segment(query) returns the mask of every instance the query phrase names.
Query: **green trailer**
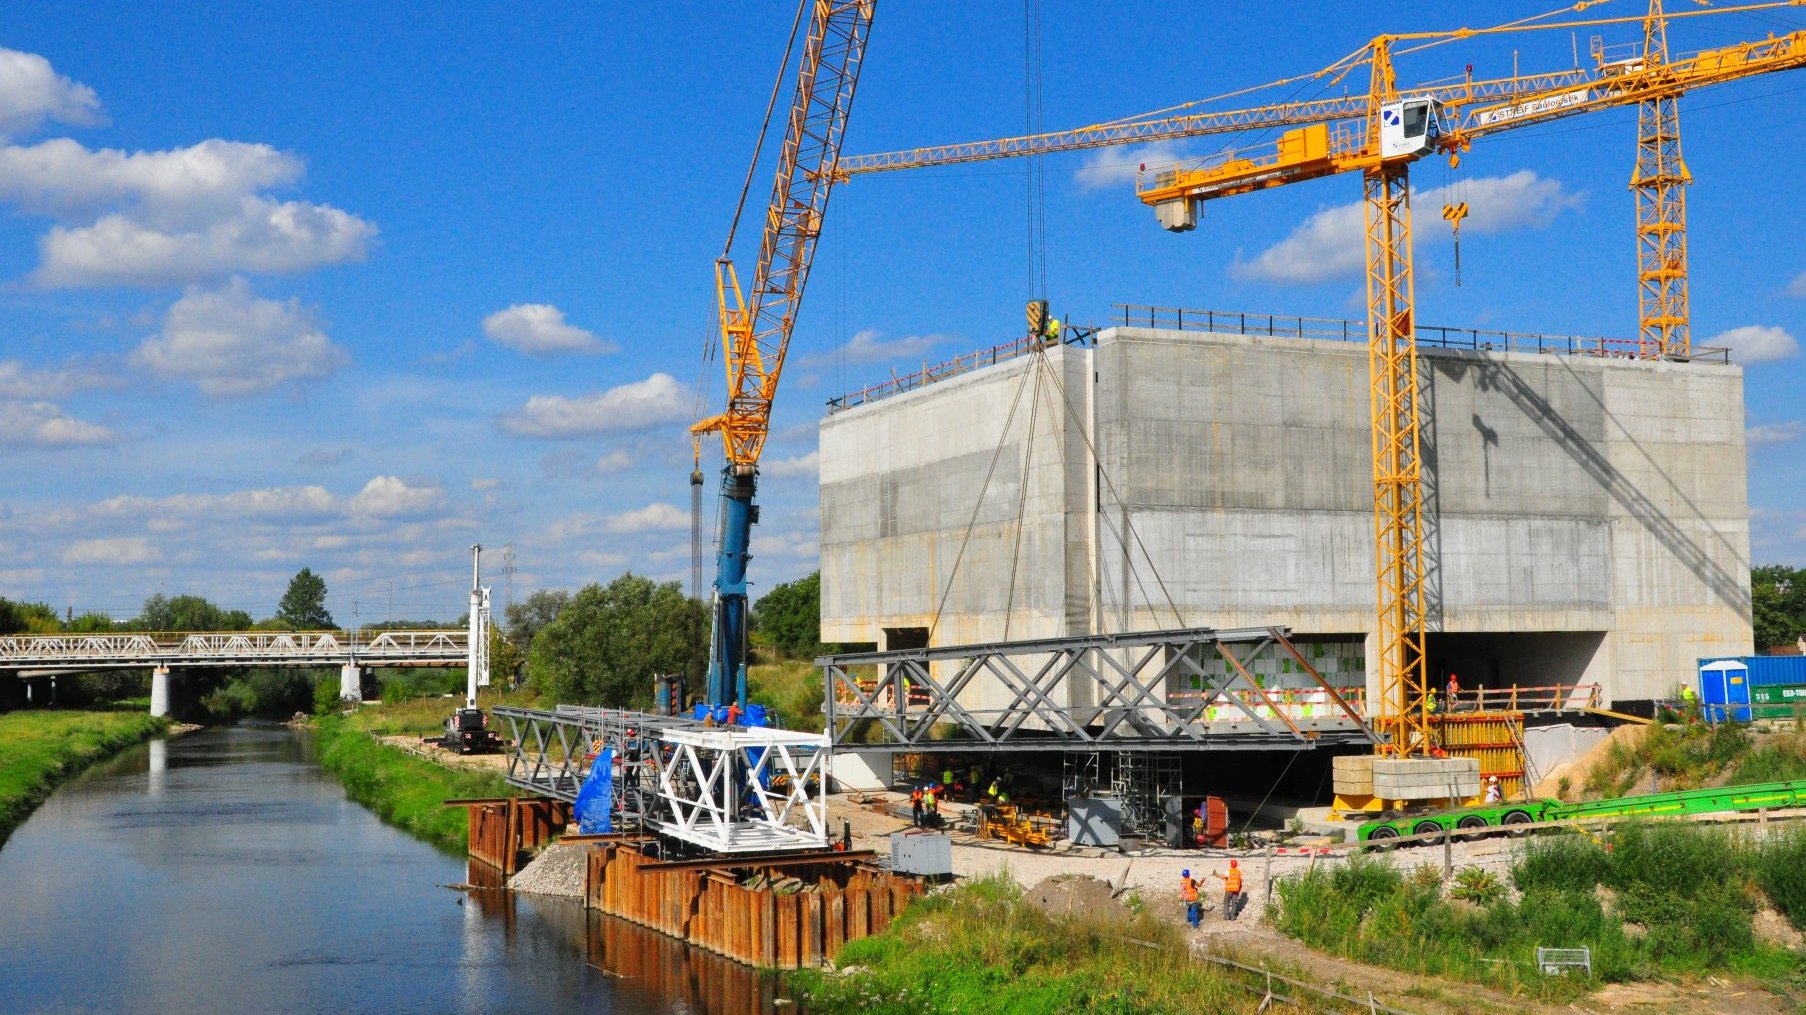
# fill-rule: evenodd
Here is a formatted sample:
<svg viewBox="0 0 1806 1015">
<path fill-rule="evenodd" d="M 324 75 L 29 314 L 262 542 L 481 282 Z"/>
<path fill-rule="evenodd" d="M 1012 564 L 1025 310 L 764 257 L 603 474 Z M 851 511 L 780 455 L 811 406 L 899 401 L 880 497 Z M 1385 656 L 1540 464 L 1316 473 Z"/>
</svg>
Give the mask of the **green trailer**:
<svg viewBox="0 0 1806 1015">
<path fill-rule="evenodd" d="M 1530 830 L 1515 828 L 1545 822 L 1633 817 L 1664 817 L 1806 806 L 1806 779 L 1707 789 L 1658 793 L 1579 803 L 1567 803 L 1550 799 L 1510 802 L 1363 823 L 1358 832 L 1359 841 L 1383 841 L 1409 835 L 1456 831 L 1471 836 L 1486 834 L 1489 829 L 1521 837 Z"/>
</svg>

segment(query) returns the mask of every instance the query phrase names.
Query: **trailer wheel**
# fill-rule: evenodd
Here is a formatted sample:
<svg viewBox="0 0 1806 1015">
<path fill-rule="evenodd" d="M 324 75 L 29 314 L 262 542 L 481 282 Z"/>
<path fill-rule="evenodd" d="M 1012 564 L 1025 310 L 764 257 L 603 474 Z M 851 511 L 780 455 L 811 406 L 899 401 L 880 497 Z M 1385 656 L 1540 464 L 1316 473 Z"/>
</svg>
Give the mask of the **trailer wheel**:
<svg viewBox="0 0 1806 1015">
<path fill-rule="evenodd" d="M 1476 814 L 1469 814 L 1462 817 L 1456 822 L 1459 829 L 1480 830 L 1487 828 L 1487 822 L 1484 816 Z M 1476 831 L 1459 837 L 1466 841 L 1474 841 L 1483 837 L 1483 833 Z"/>
<path fill-rule="evenodd" d="M 1507 827 L 1507 834 L 1514 838 L 1523 838 L 1529 834 L 1529 829 L 1513 829 L 1509 826 L 1529 825 L 1533 823 L 1533 818 L 1528 812 L 1521 810 L 1513 810 L 1505 814 L 1501 820 L 1501 824 Z"/>
<path fill-rule="evenodd" d="M 1413 834 L 1422 835 L 1440 832 L 1444 831 L 1444 826 L 1435 820 L 1423 820 L 1415 824 L 1412 829 Z M 1415 844 L 1421 846 L 1432 844 L 1430 840 L 1418 840 Z"/>
<path fill-rule="evenodd" d="M 1392 841 L 1397 839 L 1399 834 L 1396 828 L 1388 825 L 1376 828 L 1368 835 L 1368 842 L 1383 843 L 1379 848 L 1385 851 L 1391 851 L 1398 848 L 1397 843 Z"/>
</svg>

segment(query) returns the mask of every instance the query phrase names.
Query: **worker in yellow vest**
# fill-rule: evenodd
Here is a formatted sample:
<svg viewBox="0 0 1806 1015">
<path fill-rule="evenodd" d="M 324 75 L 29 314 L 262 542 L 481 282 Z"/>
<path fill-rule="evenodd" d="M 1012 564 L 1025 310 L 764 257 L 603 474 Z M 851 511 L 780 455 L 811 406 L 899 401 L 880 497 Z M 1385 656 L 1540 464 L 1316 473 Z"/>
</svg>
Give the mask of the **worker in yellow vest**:
<svg viewBox="0 0 1806 1015">
<path fill-rule="evenodd" d="M 927 788 L 924 794 L 923 801 L 925 813 L 925 821 L 928 827 L 937 827 L 939 822 L 938 813 L 937 794 L 935 785 L 931 783 Z"/>
<path fill-rule="evenodd" d="M 1243 898 L 1243 885 L 1242 874 L 1237 861 L 1232 859 L 1229 863 L 1228 874 L 1212 871 L 1213 876 L 1224 881 L 1224 893 L 1223 914 L 1225 919 L 1233 921 L 1238 914 Z"/>
<path fill-rule="evenodd" d="M 1057 318 L 1050 318 L 1046 325 L 1044 333 L 1049 345 L 1056 344 L 1059 342 L 1062 328 L 1062 322 Z"/>
<path fill-rule="evenodd" d="M 1199 928 L 1201 916 L 1200 894 L 1199 887 L 1190 870 L 1182 870 L 1180 890 L 1181 898 L 1187 908 L 1187 920 L 1193 929 Z"/>
</svg>

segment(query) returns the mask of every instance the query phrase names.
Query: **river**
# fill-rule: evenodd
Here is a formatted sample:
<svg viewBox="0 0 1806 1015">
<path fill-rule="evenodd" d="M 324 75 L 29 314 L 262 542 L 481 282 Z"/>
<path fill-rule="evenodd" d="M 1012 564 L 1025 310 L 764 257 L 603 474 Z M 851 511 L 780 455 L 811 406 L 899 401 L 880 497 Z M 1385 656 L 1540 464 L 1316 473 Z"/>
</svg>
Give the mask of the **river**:
<svg viewBox="0 0 1806 1015">
<path fill-rule="evenodd" d="M 494 883 L 483 866 L 446 855 L 378 821 L 314 763 L 312 736 L 278 727 L 245 725 L 149 742 L 93 768 L 57 790 L 0 851 L 0 1012 L 569 1012 L 751 1015 L 773 1011 L 773 987 L 745 967 L 687 948 L 677 941 L 583 909 L 579 900 L 447 887 Z"/>
</svg>

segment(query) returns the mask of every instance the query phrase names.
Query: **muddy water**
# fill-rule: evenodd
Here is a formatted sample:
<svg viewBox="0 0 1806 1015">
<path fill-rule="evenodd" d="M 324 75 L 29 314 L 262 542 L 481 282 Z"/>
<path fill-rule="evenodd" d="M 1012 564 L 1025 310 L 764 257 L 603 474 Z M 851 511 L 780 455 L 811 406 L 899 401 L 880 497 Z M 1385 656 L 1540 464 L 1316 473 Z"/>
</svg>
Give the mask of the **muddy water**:
<svg viewBox="0 0 1806 1015">
<path fill-rule="evenodd" d="M 0 850 L 0 1012 L 459 1012 L 768 1013 L 774 988 L 750 970 L 688 949 L 671 939 L 584 911 L 577 901 L 444 886 L 493 884 L 480 866 L 443 854 L 377 821 L 313 763 L 311 738 L 277 727 L 244 726 L 142 745 L 64 785 Z"/>
</svg>

